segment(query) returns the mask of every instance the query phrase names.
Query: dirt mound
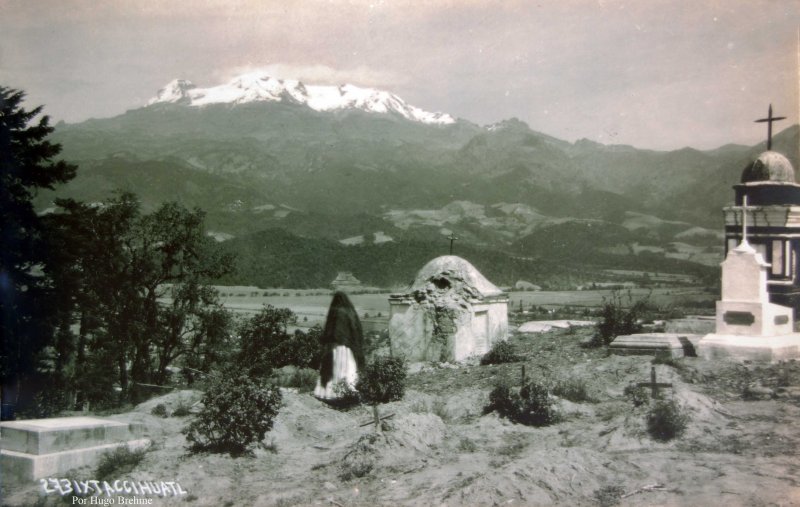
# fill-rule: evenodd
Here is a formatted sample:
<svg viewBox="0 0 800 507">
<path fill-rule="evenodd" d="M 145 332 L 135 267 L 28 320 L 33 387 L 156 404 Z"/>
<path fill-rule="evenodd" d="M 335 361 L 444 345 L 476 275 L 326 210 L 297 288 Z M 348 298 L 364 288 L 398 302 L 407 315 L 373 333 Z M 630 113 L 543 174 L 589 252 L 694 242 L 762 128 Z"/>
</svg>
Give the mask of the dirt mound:
<svg viewBox="0 0 800 507">
<path fill-rule="evenodd" d="M 587 498 L 587 505 L 593 494 L 622 470 L 611 471 L 608 467 L 608 457 L 593 451 L 574 448 L 554 448 L 525 453 L 515 460 L 483 471 L 464 474 L 450 483 L 440 497 L 440 505 L 553 505 L 574 504 L 576 498 Z M 623 472 L 633 478 L 638 475 L 635 467 L 628 465 Z"/>
<path fill-rule="evenodd" d="M 184 407 L 196 412 L 199 406 L 199 402 L 203 395 L 203 391 L 193 390 L 179 390 L 154 398 L 152 398 L 136 406 L 133 412 L 151 413 L 154 408 L 159 405 L 164 405 L 168 414 L 172 414 L 178 407 Z"/>
<path fill-rule="evenodd" d="M 312 445 L 329 446 L 349 440 L 358 428 L 358 420 L 369 421 L 367 409 L 359 408 L 346 412 L 337 410 L 308 394 L 300 394 L 291 389 L 282 389 L 283 402 L 273 428 L 267 437 L 282 443 L 280 447 L 307 446 Z"/>
<path fill-rule="evenodd" d="M 424 453 L 429 452 L 432 448 L 441 444 L 446 434 L 446 426 L 440 417 L 434 414 L 410 413 L 393 419 L 391 423 L 392 429 L 387 438 L 389 445 Z"/>
</svg>

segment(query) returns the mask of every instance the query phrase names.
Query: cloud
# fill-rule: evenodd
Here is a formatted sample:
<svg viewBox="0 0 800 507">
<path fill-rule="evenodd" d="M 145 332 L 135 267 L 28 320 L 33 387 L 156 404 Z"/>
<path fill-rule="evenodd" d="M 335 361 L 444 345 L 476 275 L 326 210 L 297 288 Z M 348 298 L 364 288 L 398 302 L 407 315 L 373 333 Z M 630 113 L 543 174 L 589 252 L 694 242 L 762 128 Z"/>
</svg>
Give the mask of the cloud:
<svg viewBox="0 0 800 507">
<path fill-rule="evenodd" d="M 389 71 L 373 69 L 363 65 L 348 69 L 337 69 L 324 65 L 296 65 L 280 63 L 276 63 L 261 66 L 251 65 L 235 66 L 214 72 L 214 76 L 221 81 L 226 82 L 241 74 L 250 73 L 260 73 L 281 79 L 293 79 L 301 81 L 307 84 L 319 84 L 336 85 L 348 83 L 364 86 L 375 87 L 395 87 L 408 81 L 408 77 Z"/>
</svg>

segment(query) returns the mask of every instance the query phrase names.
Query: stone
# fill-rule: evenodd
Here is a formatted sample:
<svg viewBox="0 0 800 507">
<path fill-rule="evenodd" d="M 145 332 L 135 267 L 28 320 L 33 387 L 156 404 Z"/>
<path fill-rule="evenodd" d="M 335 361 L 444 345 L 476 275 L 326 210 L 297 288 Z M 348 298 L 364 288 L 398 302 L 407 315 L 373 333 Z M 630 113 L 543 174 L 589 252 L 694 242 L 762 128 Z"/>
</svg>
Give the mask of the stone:
<svg viewBox="0 0 800 507">
<path fill-rule="evenodd" d="M 609 348 L 610 352 L 617 355 L 650 355 L 676 358 L 695 356 L 695 348 L 692 340 L 697 341 L 701 336 L 671 333 L 641 333 L 643 334 L 622 335 L 614 339 Z"/>
<path fill-rule="evenodd" d="M 146 447 L 151 441 L 142 437 L 143 427 L 112 420 L 93 417 L 65 417 L 60 418 L 13 421 L 0 423 L 0 458 L 3 476 L 26 480 L 32 480 L 49 476 L 56 476 L 74 468 L 85 466 L 95 466 L 102 454 L 123 444 L 132 450 Z"/>
<path fill-rule="evenodd" d="M 409 362 L 426 361 L 447 362 L 462 361 L 470 357 L 483 355 L 498 341 L 506 340 L 508 335 L 508 296 L 484 277 L 468 261 L 456 256 L 449 255 L 436 258 L 422 268 L 406 293 L 392 294 L 389 299 L 390 307 L 389 335 L 392 353 L 404 355 Z"/>
</svg>

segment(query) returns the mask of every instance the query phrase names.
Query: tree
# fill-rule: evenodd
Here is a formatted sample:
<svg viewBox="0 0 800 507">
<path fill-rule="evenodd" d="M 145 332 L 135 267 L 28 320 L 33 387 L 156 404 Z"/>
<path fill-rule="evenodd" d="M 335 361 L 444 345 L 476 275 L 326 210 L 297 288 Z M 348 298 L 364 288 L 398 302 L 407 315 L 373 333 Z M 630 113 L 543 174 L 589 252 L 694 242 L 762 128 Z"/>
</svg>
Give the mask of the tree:
<svg viewBox="0 0 800 507">
<path fill-rule="evenodd" d="M 402 399 L 404 394 L 407 373 L 405 360 L 400 357 L 377 356 L 359 372 L 355 388 L 359 395 L 360 399 L 373 407 L 374 424 L 377 432 L 380 427 L 380 420 L 377 405 Z"/>
<path fill-rule="evenodd" d="M 246 367 L 250 376 L 267 376 L 276 365 L 272 352 L 282 343 L 290 339 L 287 326 L 296 322 L 296 316 L 291 310 L 283 308 L 276 308 L 270 305 L 265 305 L 258 314 L 247 320 L 242 322 L 239 328 L 241 343 L 239 358 L 239 363 Z"/>
<path fill-rule="evenodd" d="M 77 168 L 63 161 L 54 160 L 60 151 L 60 146 L 45 139 L 53 130 L 46 115 L 35 122 L 42 110 L 41 106 L 29 111 L 21 107 L 25 94 L 21 91 L 0 86 L 0 236 L 4 245 L 0 249 L 0 341 L 2 348 L 0 355 L 0 377 L 4 406 L 13 407 L 18 401 L 25 378 L 34 371 L 39 353 L 53 338 L 53 322 L 50 305 L 45 302 L 53 297 L 47 278 L 41 274 L 40 268 L 46 260 L 42 223 L 34 208 L 32 201 L 38 189 L 53 189 L 56 184 L 67 182 L 75 176 Z M 5 412 L 2 418 L 12 418 L 14 414 Z"/>
<path fill-rule="evenodd" d="M 72 337 L 73 347 L 64 347 L 64 353 L 74 353 L 58 361 L 64 363 L 74 363 L 74 390 L 88 394 L 92 390 L 89 402 L 107 402 L 107 393 L 95 390 L 90 374 L 92 364 L 102 364 L 107 377 L 115 372 L 121 392 L 120 400 L 138 400 L 143 384 L 166 382 L 168 366 L 182 356 L 195 367 L 205 367 L 216 361 L 217 347 L 224 348 L 229 337 L 231 319 L 218 304 L 216 291 L 204 282 L 227 271 L 233 263 L 230 256 L 221 255 L 203 231 L 203 211 L 189 210 L 175 203 L 166 203 L 150 214 L 141 214 L 139 200 L 133 194 L 123 193 L 99 205 L 92 206 L 65 200 L 57 201 L 62 211 L 50 217 L 53 242 L 63 254 L 59 261 L 47 266 L 62 294 L 73 294 L 72 306 L 61 313 L 72 324 L 78 323 L 78 337 Z"/>
</svg>

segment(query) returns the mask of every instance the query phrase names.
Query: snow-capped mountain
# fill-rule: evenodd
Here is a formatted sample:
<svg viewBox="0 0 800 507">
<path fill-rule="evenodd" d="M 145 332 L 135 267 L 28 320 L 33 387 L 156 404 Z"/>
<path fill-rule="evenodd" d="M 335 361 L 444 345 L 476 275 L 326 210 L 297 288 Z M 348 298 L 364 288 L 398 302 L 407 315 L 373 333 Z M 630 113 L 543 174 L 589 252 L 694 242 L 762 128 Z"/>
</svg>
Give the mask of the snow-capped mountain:
<svg viewBox="0 0 800 507">
<path fill-rule="evenodd" d="M 347 109 L 356 109 L 372 113 L 395 113 L 409 120 L 430 124 L 451 124 L 456 122 L 449 114 L 428 112 L 406 103 L 403 99 L 389 92 L 368 88 L 362 88 L 347 84 L 339 86 L 306 85 L 296 80 L 281 80 L 259 73 L 252 73 L 239 76 L 226 84 L 207 88 L 200 88 L 186 80 L 176 79 L 166 85 L 148 104 L 165 103 L 174 103 L 197 107 L 218 103 L 239 104 L 261 101 L 287 101 L 305 105 L 315 111 L 331 111 Z"/>
</svg>

